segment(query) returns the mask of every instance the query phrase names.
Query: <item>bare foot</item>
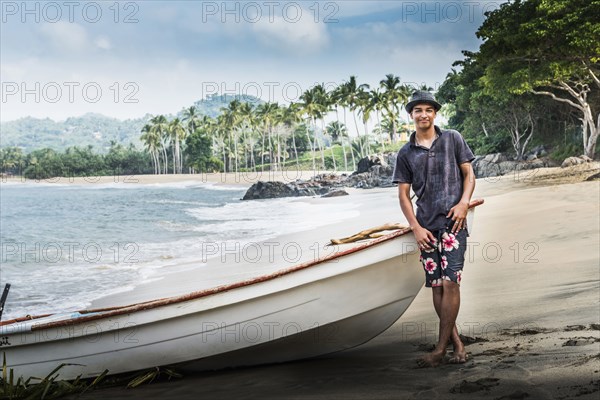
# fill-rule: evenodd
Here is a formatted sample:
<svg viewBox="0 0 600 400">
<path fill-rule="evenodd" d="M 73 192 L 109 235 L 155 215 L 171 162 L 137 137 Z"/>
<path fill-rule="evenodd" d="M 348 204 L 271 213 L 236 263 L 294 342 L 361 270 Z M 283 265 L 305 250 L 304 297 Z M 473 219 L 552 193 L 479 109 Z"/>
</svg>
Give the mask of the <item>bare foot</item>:
<svg viewBox="0 0 600 400">
<path fill-rule="evenodd" d="M 456 364 L 461 364 L 466 362 L 469 358 L 464 345 L 459 337 L 452 340 L 453 342 L 453 352 L 452 357 L 448 358 L 448 362 Z"/>
<path fill-rule="evenodd" d="M 463 345 L 458 347 L 455 347 L 453 354 L 448 361 L 449 363 L 460 364 L 465 363 L 469 360 L 469 356 L 466 351 Z"/>
<path fill-rule="evenodd" d="M 417 364 L 420 368 L 435 367 L 439 366 L 442 362 L 445 356 L 444 352 L 438 352 L 434 351 L 430 353 L 417 360 Z"/>
</svg>

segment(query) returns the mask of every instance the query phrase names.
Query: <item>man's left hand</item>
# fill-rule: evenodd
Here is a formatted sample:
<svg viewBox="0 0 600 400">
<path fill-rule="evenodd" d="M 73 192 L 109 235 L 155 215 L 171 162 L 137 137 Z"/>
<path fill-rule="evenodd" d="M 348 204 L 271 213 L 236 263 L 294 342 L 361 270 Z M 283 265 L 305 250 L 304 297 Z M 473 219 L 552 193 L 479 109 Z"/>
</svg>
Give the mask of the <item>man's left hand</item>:
<svg viewBox="0 0 600 400">
<path fill-rule="evenodd" d="M 450 232 L 454 234 L 459 231 L 466 226 L 466 218 L 468 210 L 468 203 L 460 202 L 451 208 L 446 218 L 451 218 L 454 222 L 454 223 Z"/>
</svg>

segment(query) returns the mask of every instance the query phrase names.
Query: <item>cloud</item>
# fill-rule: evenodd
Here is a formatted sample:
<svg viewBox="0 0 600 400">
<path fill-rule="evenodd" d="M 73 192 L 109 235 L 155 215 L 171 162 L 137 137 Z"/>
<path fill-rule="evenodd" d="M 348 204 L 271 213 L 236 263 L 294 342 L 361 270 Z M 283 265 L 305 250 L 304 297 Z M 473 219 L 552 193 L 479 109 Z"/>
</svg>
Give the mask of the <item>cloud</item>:
<svg viewBox="0 0 600 400">
<path fill-rule="evenodd" d="M 325 24 L 321 23 L 316 23 L 310 16 L 303 14 L 304 15 L 295 22 L 276 16 L 270 21 L 267 19 L 262 19 L 252 25 L 252 31 L 257 37 L 259 41 L 265 45 L 285 53 L 302 54 L 302 55 L 309 54 L 318 53 L 329 45 L 330 41 L 329 35 Z"/>
<path fill-rule="evenodd" d="M 112 46 L 109 39 L 105 36 L 99 36 L 94 42 L 94 44 L 99 48 L 103 50 L 109 50 L 113 47 Z"/>
<path fill-rule="evenodd" d="M 82 25 L 75 23 L 71 23 L 64 21 L 60 21 L 55 23 L 45 23 L 41 25 L 40 32 L 44 38 L 55 50 L 67 52 L 79 52 L 85 50 L 89 45 L 88 35 L 85 29 Z"/>
</svg>

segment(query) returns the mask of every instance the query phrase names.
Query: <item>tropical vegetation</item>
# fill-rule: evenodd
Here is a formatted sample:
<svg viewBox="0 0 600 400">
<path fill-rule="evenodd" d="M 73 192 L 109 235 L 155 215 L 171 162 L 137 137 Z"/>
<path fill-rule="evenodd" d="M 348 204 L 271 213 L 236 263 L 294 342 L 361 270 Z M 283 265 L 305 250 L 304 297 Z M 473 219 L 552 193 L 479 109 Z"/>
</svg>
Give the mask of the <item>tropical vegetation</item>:
<svg viewBox="0 0 600 400">
<path fill-rule="evenodd" d="M 600 29 L 600 0 L 516 0 L 504 4 L 489 13 L 476 35 L 484 41 L 477 52 L 463 52 L 464 59 L 454 63 L 461 71 L 452 70 L 437 93 L 438 98 L 450 105 L 446 109 L 450 116 L 449 125 L 459 129 L 479 154 L 510 150 L 518 160 L 524 158 L 527 149 L 537 144 L 554 149 L 556 158 L 572 155 L 584 154 L 592 158 L 597 155 L 596 143 L 600 129 Z"/>
<path fill-rule="evenodd" d="M 373 152 L 397 149 L 400 139 L 406 140 L 407 123 L 402 123 L 401 111 L 415 88 L 402 84 L 399 77 L 390 74 L 380 81 L 379 87 L 372 89 L 366 84 L 359 84 L 355 75 L 332 90 L 327 90 L 324 84 L 318 84 L 302 93 L 298 101 L 285 105 L 274 102 L 251 102 L 234 99 L 215 117 L 201 114 L 195 106 L 183 109 L 178 116 L 170 119 L 163 115 L 152 116 L 142 129 L 141 141 L 151 158 L 154 174 L 191 172 L 228 172 L 278 170 L 288 167 L 317 170 L 354 170 L 358 160 Z M 348 126 L 348 114 L 354 123 L 352 135 Z"/>
</svg>

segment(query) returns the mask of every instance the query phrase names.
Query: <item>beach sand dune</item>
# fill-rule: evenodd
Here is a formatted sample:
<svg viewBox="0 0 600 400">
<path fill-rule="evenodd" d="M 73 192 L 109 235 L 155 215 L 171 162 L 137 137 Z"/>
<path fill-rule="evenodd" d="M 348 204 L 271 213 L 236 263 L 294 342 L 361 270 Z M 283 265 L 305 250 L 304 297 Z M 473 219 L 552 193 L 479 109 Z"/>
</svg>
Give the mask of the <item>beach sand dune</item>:
<svg viewBox="0 0 600 400">
<path fill-rule="evenodd" d="M 545 171 L 536 178 L 529 173 L 529 181 L 514 176 L 479 180 L 475 197 L 483 197 L 487 202 L 478 209 L 462 285 L 462 304 L 457 324 L 466 342 L 470 360 L 464 365 L 445 364 L 435 369 L 417 369 L 415 360 L 434 345 L 437 334 L 437 320 L 431 304 L 430 292 L 423 288 L 405 314 L 388 330 L 370 342 L 350 350 L 314 359 L 274 365 L 201 373 L 170 382 L 161 382 L 130 390 L 121 387 L 98 390 L 82 395 L 83 399 L 101 398 L 122 399 L 136 397 L 152 399 L 226 399 L 366 399 L 547 399 L 598 399 L 600 386 L 600 233 L 600 182 L 596 181 L 581 182 L 589 172 L 555 178 Z M 311 201 L 348 201 L 360 203 L 361 216 L 345 224 L 340 237 L 379 223 L 402 221 L 395 188 L 369 191 L 355 191 L 349 196 L 337 199 L 316 199 Z M 336 233 L 340 227 L 335 225 L 322 232 L 326 237 Z"/>
</svg>

